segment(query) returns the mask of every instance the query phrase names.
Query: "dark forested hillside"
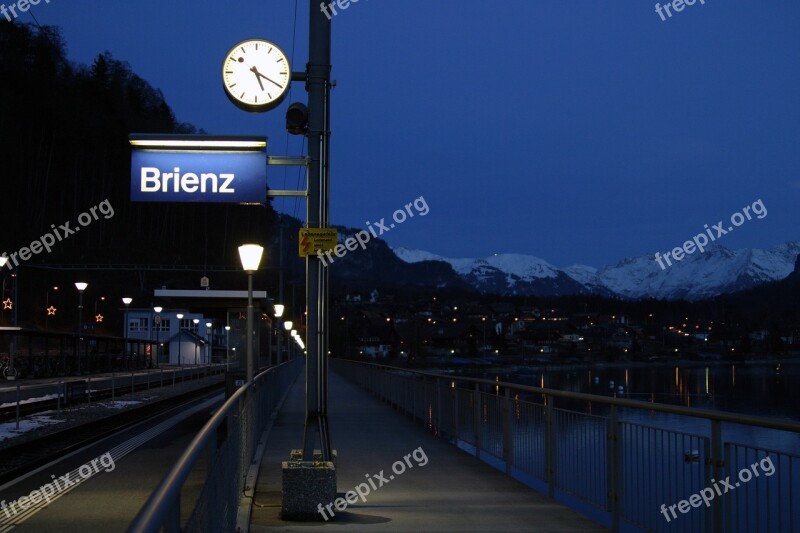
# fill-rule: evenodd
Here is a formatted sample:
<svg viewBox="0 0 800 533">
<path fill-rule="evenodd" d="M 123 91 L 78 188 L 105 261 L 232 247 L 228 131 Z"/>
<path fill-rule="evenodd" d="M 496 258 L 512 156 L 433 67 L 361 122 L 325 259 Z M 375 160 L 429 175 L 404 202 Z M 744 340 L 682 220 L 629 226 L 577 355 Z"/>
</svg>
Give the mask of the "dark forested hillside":
<svg viewBox="0 0 800 533">
<path fill-rule="evenodd" d="M 276 216 L 271 207 L 170 204 L 135 204 L 130 202 L 130 150 L 127 138 L 130 133 L 195 133 L 195 127 L 178 121 L 160 91 L 135 74 L 127 63 L 106 53 L 98 55 L 92 65 L 73 65 L 66 59 L 64 43 L 57 28 L 0 22 L 0 152 L 2 156 L 0 198 L 3 213 L 0 250 L 10 254 L 69 220 L 74 227 L 77 216 L 107 199 L 115 211 L 110 219 L 101 218 L 54 247 L 53 253 L 36 255 L 26 263 L 115 263 L 236 264 L 236 246 L 246 239 L 265 243 L 271 238 Z"/>
</svg>

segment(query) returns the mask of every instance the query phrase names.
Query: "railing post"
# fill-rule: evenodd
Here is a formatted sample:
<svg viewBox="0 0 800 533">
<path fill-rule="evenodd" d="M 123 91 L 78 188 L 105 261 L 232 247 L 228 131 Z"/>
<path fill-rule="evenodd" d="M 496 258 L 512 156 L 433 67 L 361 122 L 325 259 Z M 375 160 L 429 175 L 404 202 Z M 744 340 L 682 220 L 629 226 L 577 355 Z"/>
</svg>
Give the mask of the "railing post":
<svg viewBox="0 0 800 533">
<path fill-rule="evenodd" d="M 555 479 L 556 475 L 555 468 L 555 448 L 554 421 L 554 414 L 553 409 L 554 398 L 545 396 L 546 406 L 546 430 L 545 445 L 546 467 L 546 475 L 548 487 L 548 497 L 554 498 Z"/>
<path fill-rule="evenodd" d="M 611 405 L 608 419 L 607 434 L 607 508 L 611 515 L 611 527 L 612 531 L 619 531 L 620 511 L 619 477 L 621 452 L 620 437 L 618 432 L 617 409 L 616 405 Z"/>
<path fill-rule="evenodd" d="M 441 436 L 442 434 L 442 429 L 441 406 L 442 401 L 441 390 L 441 380 L 435 377 L 436 389 L 436 393 L 435 397 L 436 405 L 436 419 L 435 434 Z"/>
<path fill-rule="evenodd" d="M 456 388 L 451 385 L 452 411 L 452 418 L 453 424 L 452 433 L 454 441 L 454 444 L 458 445 L 459 433 L 458 406 L 458 393 Z"/>
<path fill-rule="evenodd" d="M 718 420 L 711 420 L 711 452 L 710 456 L 712 477 L 718 480 L 725 479 L 724 473 L 726 466 L 723 456 L 721 428 L 721 422 Z M 715 533 L 721 533 L 723 530 L 723 507 L 725 500 L 713 506 L 712 516 L 713 526 L 712 531 Z M 706 479 L 707 486 L 711 486 L 711 479 Z M 730 508 L 730 505 L 725 506 Z"/>
<path fill-rule="evenodd" d="M 506 466 L 505 473 L 510 476 L 513 463 L 514 448 L 512 420 L 512 405 L 510 395 L 510 389 L 506 388 L 504 391 L 504 402 L 502 414 L 503 449 L 503 456 Z"/>
<path fill-rule="evenodd" d="M 480 458 L 481 444 L 480 434 L 481 422 L 481 397 L 478 383 L 474 384 L 473 399 L 473 428 L 475 447 L 476 452 L 475 453 L 476 458 Z"/>
</svg>

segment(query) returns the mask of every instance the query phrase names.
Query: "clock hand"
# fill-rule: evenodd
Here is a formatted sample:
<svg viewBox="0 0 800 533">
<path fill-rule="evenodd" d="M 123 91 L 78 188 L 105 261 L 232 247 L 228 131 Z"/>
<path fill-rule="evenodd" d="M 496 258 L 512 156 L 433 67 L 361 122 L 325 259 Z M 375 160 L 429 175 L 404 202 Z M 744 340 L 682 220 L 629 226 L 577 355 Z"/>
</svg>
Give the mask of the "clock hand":
<svg viewBox="0 0 800 533">
<path fill-rule="evenodd" d="M 262 75 L 259 73 L 258 75 L 265 78 L 268 81 L 272 83 L 278 87 L 282 89 L 284 87 L 271 79 L 267 77 Z"/>
<path fill-rule="evenodd" d="M 262 91 L 266 90 L 265 89 L 262 82 L 260 78 L 262 75 L 260 74 L 255 66 L 254 66 L 249 70 L 252 72 L 256 75 L 257 80 Z"/>
<path fill-rule="evenodd" d="M 280 88 L 283 89 L 283 86 L 264 75 L 260 73 L 257 69 L 258 68 L 254 66 L 249 70 L 252 72 L 259 78 L 259 82 L 261 85 L 260 78 L 263 78 L 268 81 Z M 263 84 L 262 86 L 262 91 L 263 89 Z"/>
</svg>

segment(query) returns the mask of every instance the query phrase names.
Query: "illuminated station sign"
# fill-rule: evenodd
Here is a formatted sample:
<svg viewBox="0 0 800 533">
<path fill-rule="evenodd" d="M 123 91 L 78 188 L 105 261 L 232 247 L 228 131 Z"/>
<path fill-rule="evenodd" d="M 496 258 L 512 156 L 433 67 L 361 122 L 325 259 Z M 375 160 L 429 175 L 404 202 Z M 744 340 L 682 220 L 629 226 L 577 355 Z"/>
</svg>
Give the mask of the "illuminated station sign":
<svg viewBox="0 0 800 533">
<path fill-rule="evenodd" d="M 267 181 L 266 138 L 260 137 L 189 135 L 131 135 L 129 139 L 132 147 L 131 182 L 131 200 L 139 202 L 193 202 L 249 204 L 264 204 L 267 198 Z"/>
</svg>

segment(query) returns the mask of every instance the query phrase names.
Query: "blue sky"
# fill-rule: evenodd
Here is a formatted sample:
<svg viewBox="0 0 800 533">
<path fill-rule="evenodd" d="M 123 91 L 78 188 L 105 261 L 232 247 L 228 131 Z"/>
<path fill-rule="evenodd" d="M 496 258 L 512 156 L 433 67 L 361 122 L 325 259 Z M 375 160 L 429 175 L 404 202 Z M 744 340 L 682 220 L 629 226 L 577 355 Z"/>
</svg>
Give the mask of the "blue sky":
<svg viewBox="0 0 800 533">
<path fill-rule="evenodd" d="M 478 257 L 496 253 L 530 253 L 561 267 L 576 263 L 602 266 L 630 256 L 667 251 L 760 198 L 769 211 L 765 219 L 748 221 L 720 242 L 727 247 L 769 247 L 800 238 L 800 3 L 793 1 L 704 0 L 662 22 L 650 1 L 447 0 L 360 0 L 333 18 L 333 70 L 331 222 L 361 228 L 423 195 L 431 209 L 427 216 L 413 218 L 384 235 L 391 245 L 418 248 L 449 257 Z M 307 99 L 302 84 L 294 84 L 292 97 L 270 113 L 255 115 L 238 110 L 225 98 L 220 78 L 221 60 L 232 45 L 251 36 L 276 41 L 293 59 L 293 71 L 303 70 L 307 59 L 307 2 L 189 0 L 120 2 L 52 0 L 32 8 L 40 23 L 61 26 L 72 61 L 87 63 L 106 49 L 162 91 L 179 118 L 213 133 L 268 135 L 272 154 L 299 154 L 302 138 L 285 134 L 283 115 L 289 102 Z M 270 171 L 271 188 L 297 188 L 298 171 Z M 304 218 L 305 207 L 292 198 L 275 203 L 277 210 Z"/>
</svg>

